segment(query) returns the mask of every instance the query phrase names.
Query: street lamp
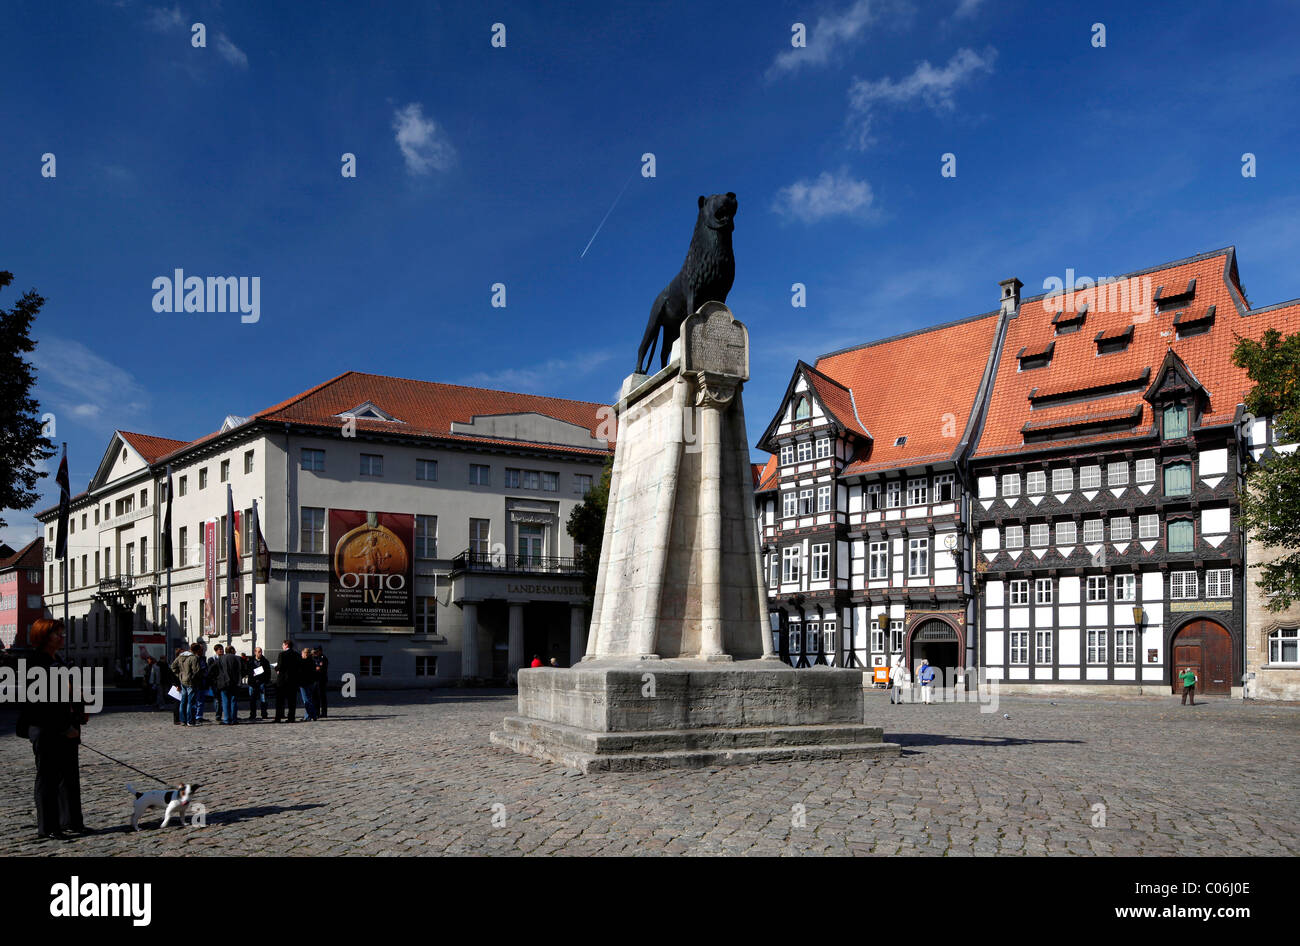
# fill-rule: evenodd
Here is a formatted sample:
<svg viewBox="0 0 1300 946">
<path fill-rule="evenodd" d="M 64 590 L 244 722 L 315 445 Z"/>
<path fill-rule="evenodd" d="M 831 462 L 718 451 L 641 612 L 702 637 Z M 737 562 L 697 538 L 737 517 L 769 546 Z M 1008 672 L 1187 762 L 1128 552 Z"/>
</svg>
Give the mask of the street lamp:
<svg viewBox="0 0 1300 946">
<path fill-rule="evenodd" d="M 881 612 L 883 613 L 878 614 L 877 619 L 878 627 L 882 632 L 887 630 L 889 618 L 887 613 Z"/>
<path fill-rule="evenodd" d="M 1136 628 L 1140 629 L 1142 625 L 1144 617 L 1144 609 L 1139 605 L 1135 605 L 1132 609 L 1132 614 L 1134 622 Z"/>
</svg>

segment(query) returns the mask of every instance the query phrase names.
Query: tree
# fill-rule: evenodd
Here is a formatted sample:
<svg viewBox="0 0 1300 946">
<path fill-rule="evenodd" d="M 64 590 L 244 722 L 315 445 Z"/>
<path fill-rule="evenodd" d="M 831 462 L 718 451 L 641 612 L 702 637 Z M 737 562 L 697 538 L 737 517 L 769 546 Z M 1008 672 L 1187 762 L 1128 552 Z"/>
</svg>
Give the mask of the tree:
<svg viewBox="0 0 1300 946">
<path fill-rule="evenodd" d="M 1261 574 L 1256 584 L 1270 597 L 1267 606 L 1270 611 L 1283 611 L 1300 598 L 1300 451 L 1273 453 L 1248 469 L 1247 488 L 1240 497 L 1242 523 L 1254 540 L 1284 553 L 1274 560 L 1254 566 Z M 1239 339 L 1232 359 L 1237 366 L 1246 369 L 1254 385 L 1244 401 L 1248 413 L 1258 418 L 1272 417 L 1276 443 L 1296 443 L 1300 438 L 1300 332 L 1284 337 L 1278 330 L 1269 328 L 1258 342 L 1244 338 Z"/>
<path fill-rule="evenodd" d="M 46 300 L 30 289 L 9 309 L 0 308 L 0 509 L 30 509 L 40 497 L 35 487 L 42 474 L 35 467 L 55 453 L 52 443 L 44 434 L 37 403 L 30 393 L 35 381 L 35 369 L 23 356 L 33 351 L 35 346 L 29 334 L 32 321 Z M 0 271 L 0 290 L 10 285 L 14 276 L 8 271 Z M 7 524 L 0 516 L 0 528 Z"/>
<path fill-rule="evenodd" d="M 589 597 L 594 597 L 604 531 L 612 469 L 612 457 L 605 461 L 599 483 L 593 486 L 583 501 L 572 510 L 567 525 L 567 531 L 579 547 L 578 564 L 582 568 L 584 593 Z"/>
</svg>

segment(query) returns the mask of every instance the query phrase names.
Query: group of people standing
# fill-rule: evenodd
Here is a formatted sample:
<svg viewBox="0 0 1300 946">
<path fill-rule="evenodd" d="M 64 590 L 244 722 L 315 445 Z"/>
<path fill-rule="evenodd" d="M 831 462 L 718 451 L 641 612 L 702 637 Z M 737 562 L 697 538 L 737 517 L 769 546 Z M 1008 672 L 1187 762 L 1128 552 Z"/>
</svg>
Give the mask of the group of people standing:
<svg viewBox="0 0 1300 946">
<path fill-rule="evenodd" d="M 201 640 L 177 649 L 170 665 L 149 658 L 144 681 L 153 693 L 156 708 L 161 709 L 174 687 L 180 691 L 179 702 L 173 696 L 173 723 L 191 727 L 203 724 L 206 700 L 213 699 L 216 722 L 231 726 L 239 721 L 239 694 L 246 689 L 249 702 L 248 721 L 268 718 L 267 691 L 274 673 L 276 712 L 274 722 L 296 722 L 298 701 L 302 702 L 305 722 L 327 717 L 328 659 L 319 647 L 295 650 L 292 641 L 285 640 L 274 668 L 258 646 L 250 658 L 219 643 L 213 646 L 213 656 L 208 656 L 206 644 Z"/>
</svg>

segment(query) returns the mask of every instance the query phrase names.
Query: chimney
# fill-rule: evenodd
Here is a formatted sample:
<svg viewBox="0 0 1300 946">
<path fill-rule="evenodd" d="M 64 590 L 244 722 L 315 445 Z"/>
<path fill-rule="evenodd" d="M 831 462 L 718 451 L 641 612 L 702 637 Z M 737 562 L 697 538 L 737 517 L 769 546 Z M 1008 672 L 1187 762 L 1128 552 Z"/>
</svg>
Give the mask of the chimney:
<svg viewBox="0 0 1300 946">
<path fill-rule="evenodd" d="M 1000 282 L 1001 292 L 1001 314 L 1006 315 L 1014 315 L 1020 304 L 1020 290 L 1024 284 L 1018 279 L 1013 277 Z"/>
</svg>

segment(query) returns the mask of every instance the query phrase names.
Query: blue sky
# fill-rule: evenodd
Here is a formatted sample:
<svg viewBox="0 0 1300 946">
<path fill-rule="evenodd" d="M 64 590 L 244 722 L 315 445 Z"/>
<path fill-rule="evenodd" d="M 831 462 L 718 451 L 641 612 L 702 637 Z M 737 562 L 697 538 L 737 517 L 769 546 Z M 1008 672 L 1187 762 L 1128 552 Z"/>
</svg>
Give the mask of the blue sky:
<svg viewBox="0 0 1300 946">
<path fill-rule="evenodd" d="M 34 287 L 49 300 L 36 324 L 39 399 L 68 443 L 74 492 L 86 487 L 114 427 L 190 439 L 350 369 L 608 402 L 631 367 L 652 300 L 682 263 L 700 194 L 735 191 L 737 276 L 728 304 L 751 331 L 752 377 L 745 396 L 752 441 L 769 421 L 798 358 L 995 308 L 999 279 L 1017 275 L 1035 293 L 1049 276 L 1117 274 L 1235 243 L 1248 296 L 1256 306 L 1300 296 L 1300 140 L 1294 119 L 1300 94 L 1295 3 L 1050 3 L 991 0 L 582 4 L 333 4 L 12 0 L 6 6 L 6 80 L 0 87 L 0 267 L 16 275 L 1 304 Z M 260 277 L 260 319 L 252 325 L 229 313 L 155 313 L 152 281 L 179 268 L 189 275 Z M 29 515 L 7 512 L 11 545 L 35 535 Z M 807 308 L 791 307 L 793 283 L 807 286 Z M 491 307 L 492 284 L 506 284 L 506 308 Z M 340 175 L 342 154 L 356 155 L 356 179 Z M 942 154 L 956 155 L 956 178 L 940 176 Z M 791 47 L 794 23 L 806 24 L 807 47 Z M 1255 154 L 1257 176 L 1242 177 L 1242 153 Z M 44 153 L 55 154 L 57 177 L 41 176 Z M 192 47 L 192 24 L 204 24 L 206 47 Z M 655 177 L 640 175 L 644 153 L 655 154 Z M 493 23 L 505 24 L 505 47 L 492 47 Z M 1094 23 L 1105 25 L 1105 48 L 1093 47 Z"/>
</svg>

